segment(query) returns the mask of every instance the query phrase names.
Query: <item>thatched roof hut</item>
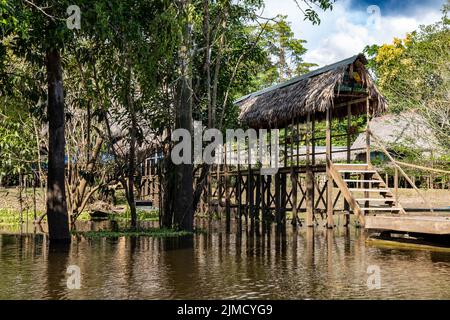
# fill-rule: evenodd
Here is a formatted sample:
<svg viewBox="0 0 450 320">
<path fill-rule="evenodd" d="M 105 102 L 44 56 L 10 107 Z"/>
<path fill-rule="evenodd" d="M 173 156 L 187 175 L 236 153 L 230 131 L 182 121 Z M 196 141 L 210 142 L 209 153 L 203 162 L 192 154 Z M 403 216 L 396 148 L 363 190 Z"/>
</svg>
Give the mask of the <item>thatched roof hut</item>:
<svg viewBox="0 0 450 320">
<path fill-rule="evenodd" d="M 241 109 L 240 120 L 252 128 L 281 128 L 297 119 L 299 121 L 305 121 L 308 112 L 314 113 L 319 120 L 325 117 L 327 108 L 331 108 L 334 116 L 340 117 L 347 116 L 347 103 L 352 102 L 351 110 L 352 114 L 357 115 L 366 113 L 366 98 L 368 93 L 370 97 L 370 111 L 373 116 L 379 115 L 387 109 L 387 104 L 385 99 L 379 92 L 365 67 L 367 61 L 363 53 L 330 65 L 326 66 L 278 85 L 250 94 L 239 99 L 235 102 Z"/>
<path fill-rule="evenodd" d="M 424 155 L 430 154 L 439 155 L 442 151 L 439 141 L 433 133 L 423 116 L 414 112 L 406 112 L 399 114 L 388 114 L 381 117 L 375 118 L 370 121 L 370 126 L 371 132 L 380 139 L 388 150 L 393 146 L 403 147 L 420 152 Z M 366 141 L 366 136 L 362 132 L 352 145 L 352 149 L 364 148 Z M 375 141 L 371 138 L 371 144 L 376 145 Z"/>
</svg>

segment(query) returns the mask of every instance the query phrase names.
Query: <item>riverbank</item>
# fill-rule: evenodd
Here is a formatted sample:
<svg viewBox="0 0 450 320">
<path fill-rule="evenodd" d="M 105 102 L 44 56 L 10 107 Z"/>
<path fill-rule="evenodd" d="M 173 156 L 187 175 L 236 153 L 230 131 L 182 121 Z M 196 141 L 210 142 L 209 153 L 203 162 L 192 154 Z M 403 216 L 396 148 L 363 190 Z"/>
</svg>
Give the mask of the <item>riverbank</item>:
<svg viewBox="0 0 450 320">
<path fill-rule="evenodd" d="M 20 223 L 20 206 L 17 188 L 0 188 L 0 223 Z M 80 215 L 79 220 L 89 220 L 91 217 L 89 213 L 97 211 L 107 213 L 109 218 L 120 220 L 129 220 L 129 210 L 124 199 L 119 194 L 116 206 L 99 201 L 95 201 L 87 206 L 85 211 Z M 424 189 L 420 191 L 429 201 L 434 208 L 450 207 L 450 190 L 435 189 L 429 190 Z M 421 197 L 412 189 L 399 189 L 399 202 L 406 208 L 427 208 Z M 33 190 L 27 190 L 23 192 L 22 213 L 22 221 L 33 221 L 34 217 Z M 159 218 L 157 210 L 148 209 L 144 210 L 138 209 L 138 219 L 142 221 L 158 221 Z M 39 217 L 45 210 L 44 198 L 40 190 L 36 190 L 36 216 Z M 339 207 L 344 204 L 338 202 Z"/>
</svg>

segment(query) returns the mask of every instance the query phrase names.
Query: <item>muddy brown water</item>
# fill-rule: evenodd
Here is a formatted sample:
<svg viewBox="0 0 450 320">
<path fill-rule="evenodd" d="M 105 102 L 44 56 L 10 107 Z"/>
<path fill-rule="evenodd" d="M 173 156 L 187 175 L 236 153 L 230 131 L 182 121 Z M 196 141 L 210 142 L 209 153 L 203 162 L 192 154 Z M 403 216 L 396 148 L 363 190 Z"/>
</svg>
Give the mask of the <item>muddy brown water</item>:
<svg viewBox="0 0 450 320">
<path fill-rule="evenodd" d="M 450 299 L 450 253 L 425 250 L 379 247 L 366 244 L 367 232 L 356 228 L 328 230 L 319 227 L 314 231 L 305 227 L 295 230 L 289 225 L 284 229 L 278 229 L 274 226 L 264 232 L 262 226 L 233 225 L 228 232 L 221 222 L 201 220 L 198 225 L 207 232 L 188 237 L 166 239 L 142 237 L 138 238 L 88 239 L 74 236 L 71 246 L 64 248 L 50 246 L 46 236 L 32 226 L 25 228 L 0 228 L 0 299 L 412 299 Z M 67 268 L 72 265 L 78 266 L 80 270 L 80 289 L 69 289 Z M 84 223 L 81 228 L 86 230 L 108 228 L 108 223 Z M 379 284 L 374 276 L 373 270 L 379 270 Z"/>
</svg>

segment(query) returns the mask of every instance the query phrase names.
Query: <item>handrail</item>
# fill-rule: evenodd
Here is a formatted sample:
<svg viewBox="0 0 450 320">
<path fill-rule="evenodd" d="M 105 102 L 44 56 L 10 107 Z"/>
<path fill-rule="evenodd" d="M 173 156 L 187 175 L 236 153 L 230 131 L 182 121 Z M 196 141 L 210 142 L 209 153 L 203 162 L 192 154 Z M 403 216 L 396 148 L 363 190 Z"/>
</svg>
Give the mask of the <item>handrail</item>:
<svg viewBox="0 0 450 320">
<path fill-rule="evenodd" d="M 349 190 L 346 184 L 339 173 L 331 160 L 327 159 L 327 164 L 329 168 L 329 171 L 334 182 L 338 186 L 344 197 L 349 204 L 353 209 L 356 216 L 359 220 L 362 226 L 366 225 L 365 224 L 365 220 L 364 215 L 361 211 L 361 209 L 359 205 L 356 201 L 351 195 Z"/>
<path fill-rule="evenodd" d="M 416 165 L 411 164 L 398 161 L 397 162 L 396 160 L 397 164 L 421 170 L 433 172 L 446 174 L 450 174 L 450 171 L 439 169 L 432 168 Z"/>
<path fill-rule="evenodd" d="M 394 159 L 383 145 L 377 136 L 370 130 L 368 130 L 369 133 L 374 139 L 383 152 L 390 160 L 394 165 L 407 181 L 419 195 L 424 201 L 428 206 L 431 212 L 434 213 L 434 211 L 432 205 L 420 191 L 415 184 L 404 171 L 399 165 L 395 159 Z"/>
</svg>

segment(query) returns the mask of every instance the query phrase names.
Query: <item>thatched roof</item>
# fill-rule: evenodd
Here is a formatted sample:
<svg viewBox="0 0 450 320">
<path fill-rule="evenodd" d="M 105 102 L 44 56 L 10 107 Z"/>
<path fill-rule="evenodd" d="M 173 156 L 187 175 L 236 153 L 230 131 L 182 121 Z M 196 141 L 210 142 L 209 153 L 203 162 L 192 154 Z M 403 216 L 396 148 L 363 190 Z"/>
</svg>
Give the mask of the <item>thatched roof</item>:
<svg viewBox="0 0 450 320">
<path fill-rule="evenodd" d="M 363 53 L 352 57 L 292 79 L 286 82 L 242 97 L 235 102 L 241 109 L 240 120 L 253 128 L 280 128 L 290 123 L 296 118 L 300 121 L 304 121 L 308 112 L 315 113 L 317 119 L 325 118 L 326 109 L 332 107 L 334 116 L 343 116 L 347 115 L 347 109 L 339 106 L 347 102 L 359 100 L 359 102 L 352 105 L 352 115 L 365 113 L 366 103 L 363 98 L 367 96 L 366 90 L 360 91 L 353 91 L 352 87 L 344 93 L 340 88 L 358 84 L 363 88 L 367 88 L 371 99 L 370 110 L 373 115 L 379 115 L 387 109 L 386 101 L 374 84 L 366 68 L 367 61 Z M 350 75 L 350 83 L 344 83 L 345 74 Z"/>
<path fill-rule="evenodd" d="M 412 149 L 419 150 L 426 153 L 433 151 L 434 155 L 440 154 L 442 150 L 438 140 L 423 117 L 417 113 L 413 112 L 405 112 L 400 114 L 388 114 L 381 117 L 372 119 L 370 123 L 370 129 L 382 142 L 389 150 L 393 144 L 394 145 Z M 357 137 L 351 149 L 364 148 L 366 144 L 366 137 L 364 132 Z M 372 138 L 371 144 L 376 145 Z"/>
</svg>

